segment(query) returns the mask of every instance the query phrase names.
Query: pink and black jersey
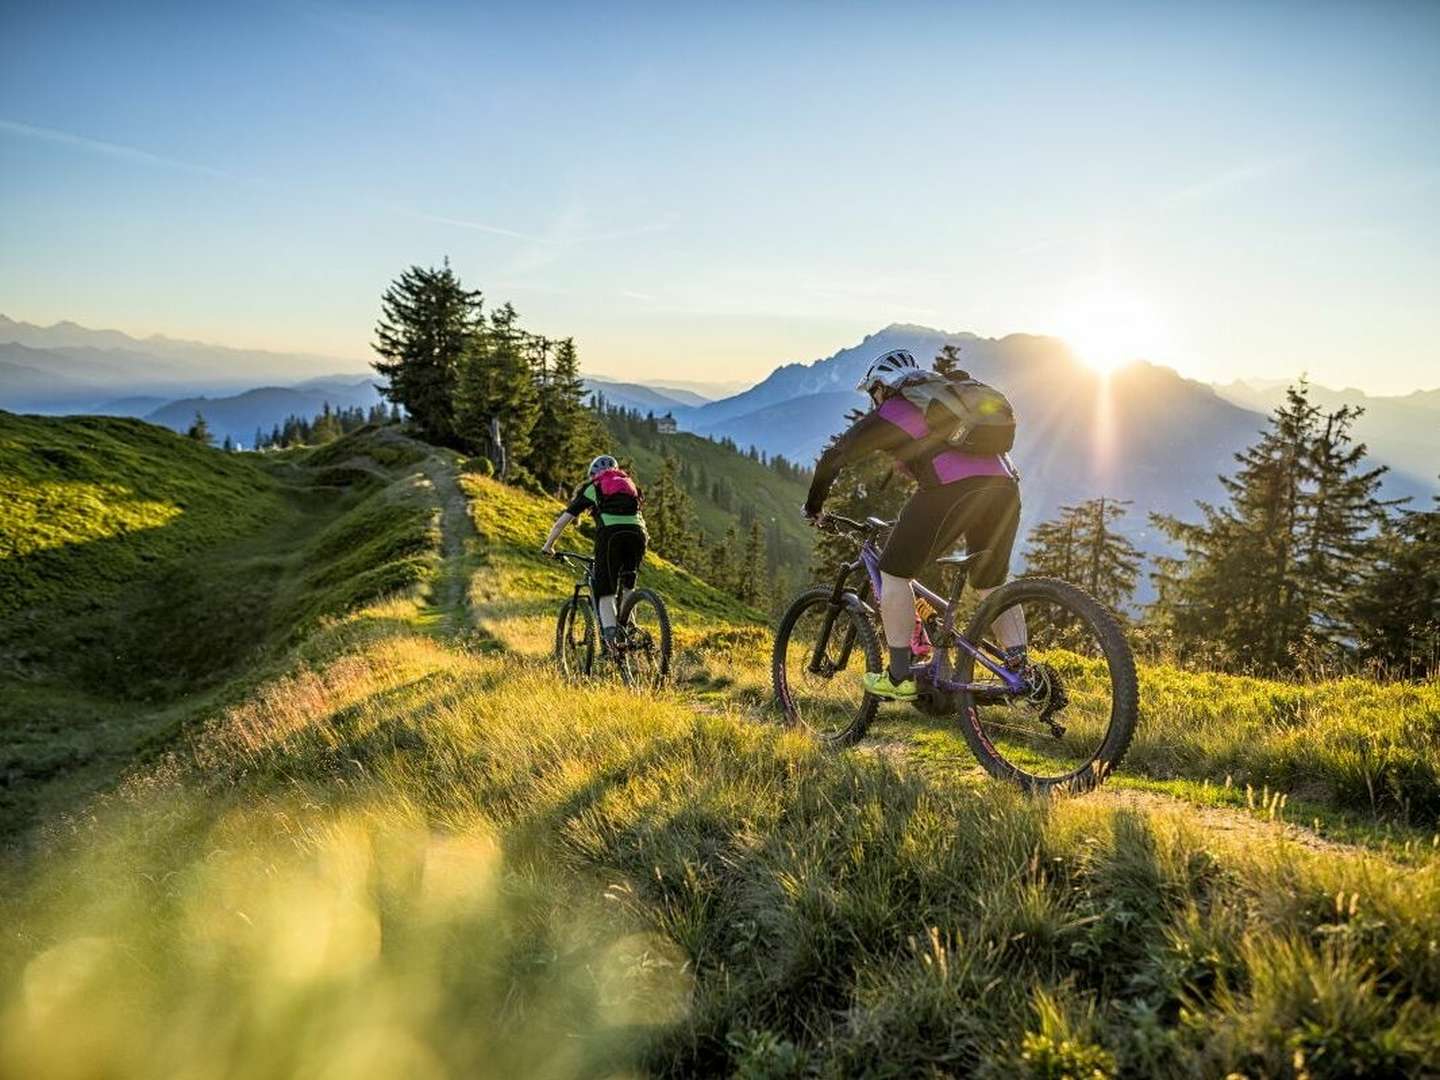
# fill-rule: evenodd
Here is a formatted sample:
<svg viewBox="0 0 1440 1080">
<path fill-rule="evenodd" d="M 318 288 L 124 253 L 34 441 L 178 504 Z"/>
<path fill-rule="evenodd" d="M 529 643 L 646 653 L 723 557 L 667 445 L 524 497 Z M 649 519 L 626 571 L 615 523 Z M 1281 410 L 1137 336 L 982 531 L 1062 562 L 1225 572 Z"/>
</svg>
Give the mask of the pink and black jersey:
<svg viewBox="0 0 1440 1080">
<path fill-rule="evenodd" d="M 923 409 L 897 394 L 857 421 L 824 451 L 817 463 L 806 506 L 808 512 L 818 512 L 840 470 L 847 464 L 874 452 L 886 452 L 895 457 L 899 468 L 913 477 L 922 490 L 941 487 L 974 477 L 1018 478 L 1004 454 L 968 454 L 943 443 L 933 449 L 924 445 L 933 432 Z"/>
</svg>

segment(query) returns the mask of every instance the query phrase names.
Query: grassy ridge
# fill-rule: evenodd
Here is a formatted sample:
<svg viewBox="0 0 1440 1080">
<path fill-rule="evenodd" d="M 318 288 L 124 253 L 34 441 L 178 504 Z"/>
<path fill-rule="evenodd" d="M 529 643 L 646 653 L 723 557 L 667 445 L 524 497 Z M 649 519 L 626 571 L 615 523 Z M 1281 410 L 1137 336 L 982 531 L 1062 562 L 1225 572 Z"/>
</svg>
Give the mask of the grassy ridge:
<svg viewBox="0 0 1440 1080">
<path fill-rule="evenodd" d="M 672 1074 L 771 1076 L 1411 1076 L 1440 1072 L 1440 859 L 1392 860 L 1359 848 L 1296 844 L 1274 829 L 1221 827 L 1177 802 L 1144 806 L 1111 793 L 1046 806 L 959 771 L 868 753 L 831 755 L 759 718 L 765 634 L 742 610 L 660 563 L 645 571 L 684 614 L 697 666 L 677 690 L 646 698 L 612 684 L 566 685 L 539 659 L 565 579 L 532 552 L 558 506 L 466 477 L 479 536 L 470 593 L 485 627 L 523 652 L 455 649 L 426 631 L 429 613 L 414 596 L 367 604 L 311 629 L 289 670 L 237 703 L 162 765 L 141 771 L 22 888 L 0 886 L 0 1073 L 17 1075 L 368 1076 Z M 1205 685 L 1209 702 L 1235 701 L 1209 724 L 1187 719 L 1178 682 L 1157 730 L 1192 728 L 1219 747 L 1223 725 L 1274 717 L 1260 686 Z M 920 758 L 927 735 L 898 711 L 887 723 Z M 1160 736 L 1140 764 L 1159 775 Z"/>
<path fill-rule="evenodd" d="M 274 478 L 247 456 L 223 455 L 143 421 L 103 417 L 50 418 L 0 413 L 0 618 L 12 618 L 29 607 L 104 598 L 160 561 L 173 559 L 251 531 L 279 508 L 280 498 Z"/>
<path fill-rule="evenodd" d="M 691 434 L 656 435 L 648 442 L 626 437 L 623 429 L 616 428 L 613 453 L 633 460 L 641 483 L 653 484 L 661 473 L 665 453 L 703 472 L 711 480 L 728 480 L 738 505 L 732 509 L 716 504 L 708 491 L 689 490 L 697 524 L 712 542 L 724 537 L 731 525 L 743 537 L 738 504 L 747 502 L 762 523 L 774 522 L 785 544 L 785 551 L 793 558 L 796 552 L 810 553 L 815 536 L 799 513 L 808 492 L 808 484 L 786 479 L 767 466 L 711 440 Z"/>
<path fill-rule="evenodd" d="M 143 529 L 122 528 L 97 543 L 69 529 L 74 542 L 49 553 L 56 579 L 40 575 L 26 592 L 33 604 L 0 624 L 0 688 L 7 705 L 0 746 L 0 837 L 18 834 L 39 817 L 104 783 L 147 748 L 164 744 L 189 718 L 273 673 L 274 659 L 319 623 L 374 598 L 423 584 L 435 571 L 436 508 L 424 476 L 403 465 L 386 473 L 375 458 L 394 458 L 394 440 L 384 431 L 366 432 L 317 453 L 271 458 L 221 454 L 145 424 L 106 420 L 100 441 L 90 419 L 32 424 L 24 417 L 19 425 L 40 441 L 29 447 L 31 457 L 73 452 L 96 484 L 108 490 L 167 492 L 184 511 Z M 82 521 L 89 508 L 87 488 L 43 482 L 45 514 L 56 522 Z M 177 475 L 163 483 L 154 479 L 170 453 Z"/>
</svg>

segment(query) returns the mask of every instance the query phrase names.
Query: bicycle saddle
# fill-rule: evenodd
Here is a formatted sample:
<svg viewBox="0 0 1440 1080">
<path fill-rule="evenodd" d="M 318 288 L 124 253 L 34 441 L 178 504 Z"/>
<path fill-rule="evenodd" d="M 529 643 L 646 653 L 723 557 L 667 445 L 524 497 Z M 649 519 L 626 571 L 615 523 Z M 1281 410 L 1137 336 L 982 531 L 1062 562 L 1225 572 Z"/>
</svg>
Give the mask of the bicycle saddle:
<svg viewBox="0 0 1440 1080">
<path fill-rule="evenodd" d="M 988 553 L 988 548 L 972 552 L 955 552 L 939 557 L 934 561 L 938 564 L 960 568 L 966 568 Z"/>
</svg>

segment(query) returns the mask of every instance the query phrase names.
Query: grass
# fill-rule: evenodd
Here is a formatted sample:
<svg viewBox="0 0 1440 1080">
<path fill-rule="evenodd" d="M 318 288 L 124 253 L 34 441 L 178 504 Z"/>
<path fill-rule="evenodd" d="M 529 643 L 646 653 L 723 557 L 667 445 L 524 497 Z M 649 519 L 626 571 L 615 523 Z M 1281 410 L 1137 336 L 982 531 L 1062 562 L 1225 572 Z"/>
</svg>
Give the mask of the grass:
<svg viewBox="0 0 1440 1080">
<path fill-rule="evenodd" d="M 413 586 L 296 628 L 283 667 L 92 805 L 0 887 L 0 1075 L 1422 1076 L 1440 1073 L 1440 859 L 1407 862 L 1362 847 L 1298 843 L 1276 828 L 1218 828 L 1186 771 L 1285 759 L 1300 752 L 1263 684 L 1196 682 L 1231 712 L 1186 728 L 1182 682 L 1149 703 L 1158 731 L 1131 771 L 1147 783 L 1193 784 L 1193 799 L 1135 801 L 1123 790 L 1043 804 L 977 778 L 971 769 L 934 767 L 923 759 L 935 730 L 896 712 L 879 730 L 905 754 L 823 753 L 810 741 L 760 719 L 766 637 L 747 612 L 663 563 L 645 571 L 681 614 L 696 658 L 681 686 L 643 697 L 609 682 L 564 683 L 542 657 L 548 615 L 566 589 L 556 565 L 530 555 L 557 508 L 477 478 L 464 478 L 479 539 L 450 562 L 473 576 L 468 595 L 488 637 L 482 649 L 431 632 L 433 613 Z M 315 533 L 317 565 L 365 543 L 384 515 L 351 533 Z M 1257 749 L 1230 759 L 1220 755 L 1222 723 L 1256 739 Z M 1364 695 L 1364 687 L 1320 687 L 1294 701 L 1328 703 Z M 1319 703 L 1283 714 L 1299 725 L 1322 723 Z M 1365 708 L 1414 707 L 1373 687 Z M 403 545 L 376 548 L 400 563 L 417 556 Z M 1318 805 L 1339 807 L 1338 789 L 1315 790 Z M 430 565 L 441 559 L 440 537 L 425 533 Z"/>
<path fill-rule="evenodd" d="M 16 415 L 0 411 L 0 618 L 21 619 L 34 607 L 106 599 L 155 563 L 203 549 L 249 531 L 278 509 L 280 498 L 274 478 L 247 456 L 222 454 L 142 421 L 103 417 L 54 418 Z"/>
<path fill-rule="evenodd" d="M 278 459 L 219 453 L 145 424 L 108 420 L 101 423 L 108 465 L 98 457 L 87 459 L 103 487 L 156 492 L 165 486 L 148 478 L 165 454 L 173 453 L 180 478 L 168 484 L 186 512 L 148 530 L 118 531 L 104 540 L 104 555 L 84 539 L 50 553 L 74 574 L 69 592 L 10 615 L 0 630 L 0 690 L 7 701 L 0 744 L 0 838 L 16 838 L 36 822 L 110 781 L 118 771 L 167 741 L 195 716 L 235 697 L 273 673 L 279 657 L 322 621 L 381 596 L 425 583 L 434 573 L 437 510 L 423 476 L 404 466 L 386 474 L 369 455 L 387 444 L 386 432 L 368 432 L 325 449 L 369 466 L 337 485 L 333 462 L 301 453 Z M 91 445 L 97 425 L 88 419 L 43 422 L 33 428 L 46 447 Z M 50 498 L 73 497 L 55 514 L 59 521 L 82 518 L 88 507 L 84 489 L 49 487 Z M 33 601 L 48 589 L 43 578 L 26 592 Z M 91 575 L 104 572 L 104 588 L 91 585 Z"/>
</svg>

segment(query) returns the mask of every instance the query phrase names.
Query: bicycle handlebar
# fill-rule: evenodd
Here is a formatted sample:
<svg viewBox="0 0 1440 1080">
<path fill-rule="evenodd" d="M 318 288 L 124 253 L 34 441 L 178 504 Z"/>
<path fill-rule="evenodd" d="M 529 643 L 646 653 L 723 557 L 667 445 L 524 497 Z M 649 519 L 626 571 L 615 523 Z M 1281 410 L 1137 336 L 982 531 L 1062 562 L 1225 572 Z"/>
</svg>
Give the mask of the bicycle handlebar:
<svg viewBox="0 0 1440 1080">
<path fill-rule="evenodd" d="M 565 551 L 554 551 L 551 556 L 558 560 L 573 559 L 588 565 L 594 564 L 594 557 L 585 555 L 577 552 Z"/>
<path fill-rule="evenodd" d="M 894 521 L 884 521 L 878 518 L 872 518 L 865 522 L 860 522 L 838 514 L 826 513 L 820 527 L 830 526 L 833 532 L 838 528 L 861 534 L 870 535 L 893 526 Z"/>
</svg>

